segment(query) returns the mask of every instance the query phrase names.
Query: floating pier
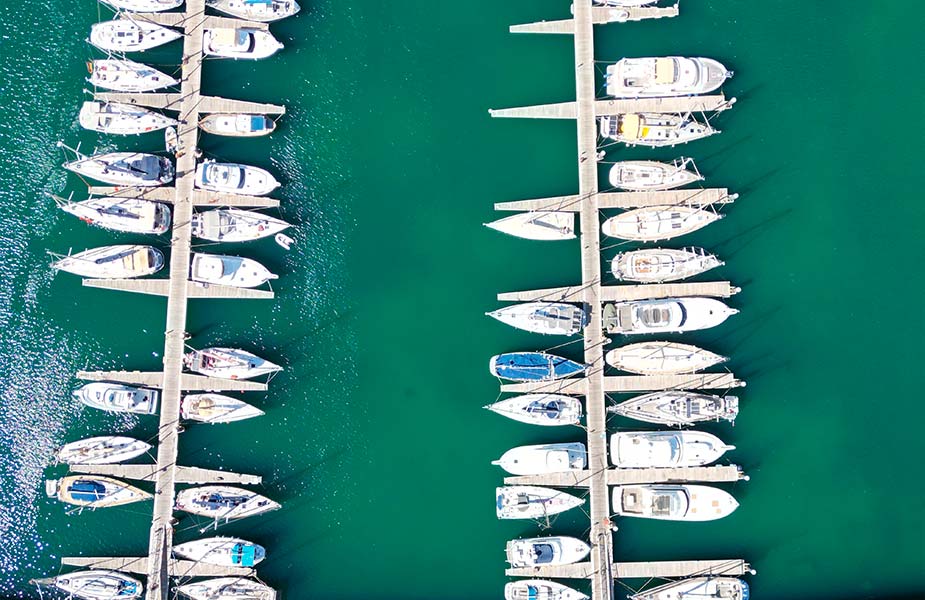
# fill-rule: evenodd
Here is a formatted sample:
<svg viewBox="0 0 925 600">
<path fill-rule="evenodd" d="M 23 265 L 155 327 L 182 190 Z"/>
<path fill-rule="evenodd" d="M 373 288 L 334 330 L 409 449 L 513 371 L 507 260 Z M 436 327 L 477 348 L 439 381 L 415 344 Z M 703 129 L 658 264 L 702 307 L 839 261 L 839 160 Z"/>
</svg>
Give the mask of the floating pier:
<svg viewBox="0 0 925 600">
<path fill-rule="evenodd" d="M 647 484 L 693 482 L 729 483 L 748 479 L 741 468 L 735 465 L 721 465 L 719 466 L 672 468 L 650 468 L 632 469 L 612 468 L 605 471 L 608 485 Z M 525 485 L 555 487 L 568 487 L 589 488 L 591 474 L 588 470 L 573 470 L 562 472 L 536 475 L 504 477 L 505 485 Z"/>
<path fill-rule="evenodd" d="M 143 575 L 149 573 L 149 562 L 148 557 L 62 557 L 61 562 L 62 566 L 70 566 L 121 571 L 128 573 Z M 185 560 L 170 559 L 165 563 L 169 575 L 173 577 L 249 577 L 254 575 L 254 569 L 241 567 L 226 567 Z"/>
<path fill-rule="evenodd" d="M 193 467 L 175 466 L 175 479 L 177 483 L 198 485 L 213 484 L 228 484 L 259 485 L 262 481 L 262 477 L 255 475 L 241 474 L 230 472 Z M 72 473 L 97 475 L 141 481 L 156 481 L 161 468 L 154 464 L 104 465 L 86 465 L 74 464 L 69 467 Z"/>
<path fill-rule="evenodd" d="M 610 569 L 597 570 L 591 561 L 568 565 L 505 569 L 506 575 L 514 577 L 578 579 L 591 579 L 593 585 L 596 580 L 612 589 L 613 581 L 600 581 L 602 577 L 617 579 L 634 579 L 677 578 L 710 575 L 741 576 L 752 572 L 751 565 L 740 559 L 718 560 L 662 561 L 613 563 Z"/>
<path fill-rule="evenodd" d="M 661 284 L 598 286 L 599 294 L 593 303 L 616 302 L 698 296 L 703 296 L 719 298 L 728 298 L 740 292 L 740 288 L 734 286 L 729 282 L 716 282 L 666 283 Z M 525 302 L 538 301 L 561 302 L 576 302 L 584 300 L 585 286 L 574 286 L 501 293 L 497 295 L 498 301 Z"/>
<path fill-rule="evenodd" d="M 193 189 L 189 196 L 189 201 L 196 207 L 225 207 L 248 208 L 275 208 L 280 205 L 280 201 L 272 198 L 213 192 L 203 190 Z M 173 204 L 176 197 L 176 191 L 174 187 L 149 187 L 143 188 L 129 187 L 92 186 L 88 190 L 91 195 L 98 196 L 137 198 Z"/>
<path fill-rule="evenodd" d="M 703 207 L 733 203 L 738 198 L 738 194 L 730 194 L 726 188 L 716 188 L 712 189 L 689 189 L 641 192 L 607 192 L 597 193 L 599 209 L 629 209 L 660 206 L 680 206 Z M 583 198 L 577 195 L 496 203 L 493 208 L 498 211 L 530 211 L 579 212 Z"/>
</svg>

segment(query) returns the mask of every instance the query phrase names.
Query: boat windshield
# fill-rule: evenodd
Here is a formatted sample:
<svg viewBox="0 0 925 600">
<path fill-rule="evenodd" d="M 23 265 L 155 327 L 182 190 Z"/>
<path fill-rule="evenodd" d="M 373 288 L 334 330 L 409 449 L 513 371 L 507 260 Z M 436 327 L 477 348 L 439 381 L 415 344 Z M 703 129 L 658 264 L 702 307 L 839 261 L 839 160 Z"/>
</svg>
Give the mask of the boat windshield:
<svg viewBox="0 0 925 600">
<path fill-rule="evenodd" d="M 653 495 L 651 509 L 653 515 L 660 516 L 674 516 L 686 514 L 687 504 L 687 496 L 683 490 L 663 490 L 657 492 Z"/>
<path fill-rule="evenodd" d="M 670 321 L 670 309 L 657 306 L 642 307 L 639 313 L 640 319 L 645 326 L 650 327 L 663 327 L 669 325 Z"/>
<path fill-rule="evenodd" d="M 241 505 L 247 502 L 248 498 L 245 496 L 229 496 L 218 493 L 211 493 L 207 495 L 198 497 L 194 501 L 195 504 L 205 507 L 210 510 L 217 510 L 223 508 L 233 508 Z"/>
<path fill-rule="evenodd" d="M 549 564 L 553 562 L 555 553 L 553 546 L 547 543 L 538 543 L 532 545 L 534 557 L 534 561 L 536 565 L 545 564 Z"/>
</svg>

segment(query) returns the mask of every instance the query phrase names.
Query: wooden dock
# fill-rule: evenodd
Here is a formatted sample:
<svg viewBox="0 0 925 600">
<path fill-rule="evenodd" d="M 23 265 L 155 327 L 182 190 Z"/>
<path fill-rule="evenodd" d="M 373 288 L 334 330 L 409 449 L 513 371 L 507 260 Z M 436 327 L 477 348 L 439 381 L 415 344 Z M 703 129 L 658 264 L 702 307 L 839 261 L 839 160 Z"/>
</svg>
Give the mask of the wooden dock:
<svg viewBox="0 0 925 600">
<path fill-rule="evenodd" d="M 675 5 L 666 7 L 633 7 L 625 8 L 603 7 L 592 7 L 592 20 L 595 25 L 630 22 L 650 19 L 671 18 L 679 15 L 679 7 L 677 3 Z M 575 22 L 572 18 L 563 20 L 545 21 L 514 25 L 509 28 L 510 33 L 559 34 L 575 35 Z"/>
<path fill-rule="evenodd" d="M 599 209 L 629 209 L 660 206 L 689 206 L 699 208 L 715 205 L 730 204 L 738 198 L 738 194 L 730 194 L 726 188 L 717 188 L 713 189 L 689 189 L 648 192 L 603 192 L 597 193 Z M 577 195 L 495 203 L 494 209 L 498 211 L 534 211 L 579 212 L 583 198 Z"/>
<path fill-rule="evenodd" d="M 186 373 L 182 373 L 176 378 L 180 391 L 213 392 L 232 392 L 267 391 L 267 384 L 255 381 L 224 379 Z M 161 371 L 156 372 L 134 371 L 77 371 L 77 378 L 89 381 L 104 381 L 151 388 L 162 389 L 165 381 L 165 373 Z"/>
<path fill-rule="evenodd" d="M 699 373 L 680 375 L 633 375 L 603 376 L 600 384 L 604 393 L 637 393 L 672 390 L 725 390 L 746 386 L 745 382 L 738 380 L 732 373 Z M 540 393 L 588 396 L 592 393 L 588 381 L 593 377 L 589 376 L 546 382 L 505 383 L 500 386 L 500 392 L 521 394 Z"/>
<path fill-rule="evenodd" d="M 190 202 L 196 207 L 225 207 L 248 208 L 275 208 L 280 205 L 280 201 L 272 198 L 212 192 L 198 189 L 193 189 L 189 197 Z M 174 187 L 148 187 L 144 188 L 130 187 L 92 186 L 88 190 L 91 195 L 121 198 L 139 198 L 166 203 L 173 204 L 176 196 L 176 191 Z"/>
<path fill-rule="evenodd" d="M 704 483 L 728 483 L 748 479 L 740 467 L 733 465 L 720 465 L 721 466 L 673 468 L 652 468 L 634 469 L 614 468 L 606 469 L 605 474 L 608 485 L 648 484 L 693 482 Z M 563 472 L 538 475 L 518 476 L 509 476 L 504 479 L 505 485 L 525 485 L 555 487 L 570 487 L 585 488 L 589 487 L 592 473 L 587 470 L 572 470 Z"/>
<path fill-rule="evenodd" d="M 740 288 L 734 286 L 729 282 L 716 282 L 666 283 L 662 284 L 598 286 L 600 296 L 594 299 L 593 303 L 615 302 L 700 296 L 719 298 L 728 298 L 740 292 Z M 576 302 L 583 301 L 585 293 L 585 286 L 574 286 L 499 293 L 497 297 L 499 301 L 520 302 L 544 301 L 555 302 Z"/>
<path fill-rule="evenodd" d="M 185 95 L 181 93 L 157 93 L 153 92 L 139 93 L 111 92 L 100 92 L 94 94 L 94 98 L 99 101 L 124 103 L 163 110 L 176 111 L 182 111 Z M 280 105 L 254 102 L 199 95 L 198 114 L 223 113 L 260 113 L 270 115 L 280 115 L 285 113 L 285 107 Z"/>
<path fill-rule="evenodd" d="M 693 113 L 721 112 L 731 107 L 735 99 L 728 100 L 722 93 L 713 95 L 664 98 L 604 99 L 591 101 L 593 116 L 608 116 L 632 113 L 652 112 L 661 113 L 678 113 L 682 114 Z M 493 118 L 511 118 L 573 120 L 578 118 L 579 110 L 579 102 L 562 102 L 548 104 L 488 110 Z"/>
<path fill-rule="evenodd" d="M 721 559 L 713 560 L 667 561 L 612 563 L 609 573 L 614 579 L 638 579 L 677 578 L 709 575 L 740 576 L 754 572 L 749 564 L 742 559 Z M 505 572 L 509 577 L 575 579 L 592 579 L 592 587 L 595 581 L 600 579 L 601 573 L 608 574 L 608 569 L 598 569 L 591 561 L 568 565 L 522 568 L 508 568 Z M 608 587 L 612 587 L 612 582 L 608 582 Z"/>
<path fill-rule="evenodd" d="M 146 575 L 149 571 L 149 557 L 62 557 L 61 562 L 62 566 L 69 566 L 120 571 L 133 574 Z M 170 559 L 165 565 L 170 576 L 175 577 L 249 577 L 254 575 L 254 569 L 242 567 L 226 567 L 185 560 Z"/>
<path fill-rule="evenodd" d="M 225 484 L 258 485 L 262 482 L 262 477 L 255 475 L 243 474 L 195 467 L 175 466 L 175 479 L 177 483 L 197 485 L 214 484 Z M 69 466 L 69 470 L 74 473 L 99 475 L 141 481 L 156 481 L 159 473 L 162 469 L 155 464 L 103 465 L 84 465 L 76 464 Z"/>
<path fill-rule="evenodd" d="M 86 287 L 123 291 L 164 297 L 168 297 L 173 284 L 172 280 L 164 279 L 83 279 L 82 284 Z M 259 289 L 241 288 L 216 284 L 206 284 L 187 280 L 186 285 L 187 289 L 186 294 L 187 298 L 236 299 L 274 299 L 273 291 Z"/>
</svg>

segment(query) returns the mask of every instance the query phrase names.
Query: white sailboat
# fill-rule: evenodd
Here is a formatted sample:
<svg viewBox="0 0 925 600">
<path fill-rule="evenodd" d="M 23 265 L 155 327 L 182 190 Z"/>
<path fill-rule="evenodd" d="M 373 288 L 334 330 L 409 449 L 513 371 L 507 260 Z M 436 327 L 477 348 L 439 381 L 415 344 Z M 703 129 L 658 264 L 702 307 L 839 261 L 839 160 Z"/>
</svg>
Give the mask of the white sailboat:
<svg viewBox="0 0 925 600">
<path fill-rule="evenodd" d="M 681 374 L 698 372 L 727 360 L 727 358 L 695 346 L 673 342 L 653 341 L 631 344 L 608 351 L 605 356 L 605 361 L 612 366 L 628 372 L 644 375 Z"/>
<path fill-rule="evenodd" d="M 492 461 L 492 465 L 496 465 L 513 475 L 531 475 L 562 472 L 572 470 L 583 470 L 587 465 L 587 451 L 583 443 L 552 443 L 546 444 L 523 446 L 513 448 L 504 453 L 498 460 Z"/>
<path fill-rule="evenodd" d="M 672 581 L 637 593 L 629 596 L 629 600 L 685 600 L 697 598 L 708 598 L 718 600 L 748 600 L 750 595 L 747 583 L 740 579 L 731 577 L 701 576 Z"/>
<path fill-rule="evenodd" d="M 194 350 L 186 354 L 184 361 L 185 366 L 191 371 L 212 377 L 228 379 L 248 379 L 281 371 L 282 367 L 243 350 L 229 348 L 213 347 L 200 350 Z"/>
<path fill-rule="evenodd" d="M 290 227 L 289 223 L 262 213 L 234 208 L 221 208 L 193 214 L 191 223 L 192 235 L 198 238 L 219 242 L 246 242 L 272 236 Z"/>
<path fill-rule="evenodd" d="M 243 19 L 260 22 L 273 22 L 297 14 L 301 8 L 295 0 L 206 0 L 206 5 L 222 13 Z"/>
<path fill-rule="evenodd" d="M 94 475 L 73 475 L 64 477 L 58 480 L 47 480 L 46 485 L 46 494 L 50 497 L 54 497 L 62 502 L 81 507 L 94 509 L 120 506 L 153 498 L 150 494 L 117 479 Z"/>
<path fill-rule="evenodd" d="M 574 425 L 579 423 L 583 412 L 581 400 L 574 397 L 556 394 L 526 394 L 505 399 L 483 407 L 498 414 L 523 423 L 544 426 Z"/>
<path fill-rule="evenodd" d="M 144 64 L 129 60 L 105 59 L 101 60 L 93 60 L 87 64 L 91 74 L 87 81 L 95 86 L 119 92 L 147 92 L 178 84 L 178 80 Z"/>
<path fill-rule="evenodd" d="M 91 28 L 89 40 L 91 44 L 106 52 L 140 52 L 160 46 L 180 38 L 182 34 L 177 31 L 146 20 L 140 20 L 136 21 L 130 18 L 108 21 L 94 24 Z"/>
<path fill-rule="evenodd" d="M 80 571 L 59 575 L 53 578 L 37 580 L 33 583 L 50 585 L 66 593 L 71 597 L 87 600 L 130 600 L 141 597 L 145 591 L 142 583 L 118 571 L 95 569 Z"/>
<path fill-rule="evenodd" d="M 719 519 L 727 516 L 736 510 L 738 503 L 731 494 L 720 489 L 704 485 L 654 484 L 650 485 L 635 485 L 615 486 L 612 493 L 612 507 L 615 514 L 622 516 L 678 521 L 707 521 Z"/>
<path fill-rule="evenodd" d="M 686 332 L 707 329 L 720 325 L 730 316 L 737 314 L 738 310 L 729 307 L 717 299 L 704 297 L 684 297 L 614 303 L 608 303 L 603 306 L 602 317 L 605 332 L 625 335 Z"/>
<path fill-rule="evenodd" d="M 642 249 L 620 253 L 613 258 L 611 264 L 611 271 L 617 280 L 645 283 L 658 283 L 681 280 L 701 274 L 725 264 L 714 255 L 708 253 L 701 248 L 686 248 L 684 249 Z"/>
<path fill-rule="evenodd" d="M 506 554 L 507 562 L 514 568 L 566 565 L 579 562 L 588 556 L 590 552 L 590 545 L 574 537 L 556 536 L 554 537 L 546 537 L 510 540 L 506 546 Z"/>
<path fill-rule="evenodd" d="M 173 165 L 169 159 L 152 154 L 131 152 L 113 152 L 90 156 L 76 153 L 76 159 L 63 164 L 64 168 L 80 175 L 117 186 L 128 187 L 150 187 L 163 185 L 172 181 L 174 177 Z"/>
<path fill-rule="evenodd" d="M 262 583 L 239 577 L 224 577 L 220 578 L 208 579 L 183 585 L 176 588 L 180 594 L 194 600 L 275 600 L 277 591 Z"/>
<path fill-rule="evenodd" d="M 610 442 L 611 461 L 617 468 L 656 468 L 695 467 L 707 465 L 719 460 L 727 451 L 734 450 L 735 446 L 727 445 L 714 435 L 698 431 L 650 431 L 646 432 L 620 432 L 612 435 Z"/>
<path fill-rule="evenodd" d="M 188 560 L 214 565 L 228 567 L 254 567 L 265 559 L 265 549 L 261 546 L 239 538 L 225 537 L 212 537 L 193 541 L 173 546 L 173 551 L 175 555 Z"/>
<path fill-rule="evenodd" d="M 496 488 L 496 514 L 499 519 L 540 519 L 569 510 L 584 504 L 584 499 L 550 488 L 531 486 L 506 486 Z"/>
<path fill-rule="evenodd" d="M 113 102 L 86 101 L 82 105 L 78 119 L 81 126 L 86 129 L 102 133 L 118 135 L 133 135 L 160 130 L 177 124 L 176 120 L 154 111 L 141 107 L 123 103 Z"/>
<path fill-rule="evenodd" d="M 164 254 L 154 247 L 142 245 L 114 245 L 89 249 L 73 255 L 62 256 L 51 265 L 55 270 L 62 270 L 85 278 L 112 279 L 135 278 L 157 273 L 164 265 Z"/>
<path fill-rule="evenodd" d="M 738 414 L 738 398 L 734 396 L 724 396 L 710 395 L 687 391 L 670 390 L 651 393 L 635 397 L 608 408 L 608 412 L 612 412 L 627 418 L 650 423 L 679 427 L 703 422 L 725 420 L 733 423 Z"/>
<path fill-rule="evenodd" d="M 162 234 L 169 229 L 171 222 L 171 208 L 165 204 L 137 198 L 100 197 L 78 202 L 71 202 L 54 196 L 57 205 L 63 210 L 90 224 L 115 231 L 144 234 Z"/>
<path fill-rule="evenodd" d="M 211 485 L 184 489 L 177 492 L 175 508 L 180 511 L 213 519 L 217 522 L 228 522 L 252 516 L 279 509 L 281 505 L 259 494 L 243 489 L 229 486 Z"/>
<path fill-rule="evenodd" d="M 614 163 L 609 172 L 609 182 L 613 187 L 628 191 L 649 191 L 668 190 L 684 186 L 704 179 L 694 166 L 693 170 L 687 169 L 688 165 L 694 165 L 693 159 L 687 158 L 682 158 L 670 163 L 665 163 L 653 161 L 624 161 Z"/>
<path fill-rule="evenodd" d="M 617 98 L 672 97 L 706 94 L 719 88 L 733 73 L 716 60 L 710 58 L 670 56 L 664 57 L 625 58 L 607 67 L 605 77 L 607 95 Z"/>
<path fill-rule="evenodd" d="M 101 436 L 81 440 L 64 445 L 56 454 L 56 460 L 63 463 L 92 465 L 99 464 L 115 464 L 127 461 L 142 455 L 151 448 L 150 444 L 133 438 L 121 436 Z"/>
<path fill-rule="evenodd" d="M 184 396 L 181 400 L 180 413 L 181 418 L 212 424 L 221 423 L 226 423 L 243 420 L 263 415 L 264 412 L 245 402 L 226 395 L 210 393 L 203 394 L 192 394 Z"/>
<path fill-rule="evenodd" d="M 571 239 L 575 239 L 575 214 L 568 212 L 535 211 L 515 214 L 484 225 L 490 228 L 512 236 L 539 241 L 553 241 Z"/>
<path fill-rule="evenodd" d="M 602 231 L 606 236 L 630 241 L 651 242 L 672 239 L 698 230 L 722 218 L 723 215 L 702 207 L 678 206 L 656 206 L 629 210 L 608 219 L 602 224 Z"/>
<path fill-rule="evenodd" d="M 582 307 L 567 303 L 547 302 L 528 302 L 513 305 L 494 311 L 485 314 L 515 328 L 536 333 L 554 335 L 573 335 L 579 333 L 588 322 L 588 312 Z"/>
<path fill-rule="evenodd" d="M 689 115 L 681 115 L 661 113 L 631 113 L 611 116 L 600 117 L 600 134 L 605 138 L 621 142 L 629 146 L 666 147 L 690 142 L 721 133 L 706 123 L 701 123 Z"/>
</svg>

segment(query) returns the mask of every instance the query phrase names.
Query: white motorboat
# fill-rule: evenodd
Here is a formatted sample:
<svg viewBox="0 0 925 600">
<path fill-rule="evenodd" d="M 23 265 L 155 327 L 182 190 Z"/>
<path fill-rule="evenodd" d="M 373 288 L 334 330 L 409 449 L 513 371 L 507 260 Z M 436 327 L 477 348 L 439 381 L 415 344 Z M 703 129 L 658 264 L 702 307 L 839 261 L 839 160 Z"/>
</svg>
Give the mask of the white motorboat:
<svg viewBox="0 0 925 600">
<path fill-rule="evenodd" d="M 708 598 L 718 600 L 748 600 L 750 595 L 747 583 L 740 579 L 731 577 L 703 576 L 677 580 L 655 587 L 641 591 L 628 597 L 631 600 L 687 600 L 697 598 Z"/>
<path fill-rule="evenodd" d="M 261 29 L 243 28 L 206 28 L 203 33 L 203 51 L 205 55 L 223 58 L 246 59 L 260 59 L 267 58 L 284 47 L 270 32 Z"/>
<path fill-rule="evenodd" d="M 204 394 L 192 394 L 184 396 L 181 401 L 180 410 L 180 416 L 185 419 L 212 424 L 233 422 L 260 416 L 266 413 L 253 406 L 238 399 L 224 395 L 211 393 Z"/>
<path fill-rule="evenodd" d="M 297 14 L 301 8 L 295 0 L 206 0 L 206 5 L 219 12 L 243 19 L 260 22 L 273 22 Z"/>
<path fill-rule="evenodd" d="M 190 268 L 190 280 L 202 284 L 224 285 L 241 288 L 254 288 L 278 277 L 255 260 L 240 257 L 199 253 L 193 253 Z"/>
<path fill-rule="evenodd" d="M 71 475 L 58 480 L 47 480 L 46 485 L 46 492 L 49 497 L 56 497 L 59 501 L 86 508 L 104 508 L 118 506 L 150 499 L 150 494 L 121 481 L 112 478 L 94 475 Z"/>
<path fill-rule="evenodd" d="M 713 128 L 707 123 L 702 123 L 690 116 L 662 113 L 629 113 L 618 115 L 600 117 L 600 133 L 603 137 L 624 143 L 629 146 L 667 147 L 690 142 L 717 134 L 719 131 Z"/>
<path fill-rule="evenodd" d="M 224 577 L 204 580 L 179 586 L 177 590 L 180 594 L 194 600 L 276 600 L 276 591 L 265 584 L 239 577 Z"/>
<path fill-rule="evenodd" d="M 605 304 L 602 313 L 603 326 L 606 332 L 626 335 L 683 332 L 707 329 L 718 326 L 730 316 L 737 314 L 738 310 L 729 307 L 717 299 L 704 297 L 684 297 L 614 303 Z"/>
<path fill-rule="evenodd" d="M 579 333 L 588 322 L 588 312 L 582 307 L 567 303 L 547 302 L 529 302 L 513 305 L 494 311 L 485 314 L 510 326 L 535 333 L 555 335 L 573 335 Z"/>
<path fill-rule="evenodd" d="M 175 555 L 195 562 L 227 567 L 254 567 L 265 559 L 265 549 L 261 546 L 239 538 L 223 537 L 212 537 L 193 541 L 173 546 L 173 551 Z"/>
<path fill-rule="evenodd" d="M 101 50 L 109 52 L 140 52 L 160 46 L 180 38 L 182 34 L 177 31 L 146 20 L 140 20 L 136 21 L 130 18 L 108 21 L 94 24 L 91 28 L 89 42 Z"/>
<path fill-rule="evenodd" d="M 268 135 L 276 129 L 276 123 L 266 115 L 248 114 L 225 114 L 219 113 L 209 115 L 201 119 L 199 125 L 202 130 L 213 135 L 236 137 L 256 137 Z"/>
<path fill-rule="evenodd" d="M 159 12 L 173 9 L 182 5 L 184 0 L 101 0 L 115 9 L 128 12 Z"/>
<path fill-rule="evenodd" d="M 605 356 L 605 361 L 613 367 L 636 374 L 647 375 L 682 374 L 698 372 L 727 360 L 727 358 L 691 345 L 662 341 L 653 341 L 626 345 L 609 351 Z"/>
<path fill-rule="evenodd" d="M 611 271 L 618 280 L 645 283 L 658 283 L 681 280 L 701 274 L 724 264 L 714 255 L 707 253 L 703 248 L 693 248 L 681 249 L 642 249 L 620 253 L 613 258 L 611 264 Z"/>
<path fill-rule="evenodd" d="M 558 536 L 511 540 L 506 545 L 506 558 L 512 568 L 551 566 L 566 565 L 579 562 L 588 556 L 590 552 L 590 546 L 581 540 L 572 537 Z"/>
<path fill-rule="evenodd" d="M 210 191 L 232 193 L 254 196 L 260 196 L 268 194 L 281 185 L 267 170 L 256 167 L 234 163 L 220 163 L 210 160 L 205 160 L 197 166 L 195 178 L 195 187 Z"/>
<path fill-rule="evenodd" d="M 693 170 L 687 169 L 688 165 L 693 165 L 693 159 L 683 158 L 670 163 L 651 161 L 624 161 L 614 163 L 609 172 L 609 181 L 612 186 L 621 190 L 634 191 L 653 191 L 673 189 L 705 179 L 697 172 L 695 165 Z"/>
<path fill-rule="evenodd" d="M 535 211 L 515 214 L 484 225 L 490 228 L 512 236 L 539 241 L 551 241 L 571 239 L 575 239 L 575 213 L 566 212 Z"/>
<path fill-rule="evenodd" d="M 680 206 L 656 206 L 629 210 L 608 219 L 602 224 L 602 232 L 607 236 L 630 241 L 652 242 L 672 239 L 698 230 L 722 218 L 723 215 L 702 207 Z"/>
<path fill-rule="evenodd" d="M 164 256 L 161 251 L 150 246 L 138 245 L 114 245 L 89 249 L 76 254 L 62 257 L 50 266 L 55 269 L 64 271 L 87 278 L 110 279 L 137 278 L 155 273 L 164 266 Z"/>
<path fill-rule="evenodd" d="M 506 486 L 496 488 L 496 514 L 499 519 L 540 519 L 569 510 L 584 504 L 584 499 L 550 488 L 531 486 Z"/>
<path fill-rule="evenodd" d="M 491 462 L 513 475 L 533 475 L 585 469 L 587 462 L 587 452 L 584 443 L 551 443 L 545 444 L 515 447 L 504 453 L 499 459 Z"/>
<path fill-rule="evenodd" d="M 184 489 L 177 492 L 175 508 L 180 511 L 213 519 L 217 522 L 228 522 L 260 514 L 281 508 L 280 504 L 254 492 L 239 488 L 227 486 L 211 485 Z"/>
<path fill-rule="evenodd" d="M 282 371 L 281 367 L 243 350 L 218 347 L 213 347 L 200 350 L 194 350 L 186 354 L 184 361 L 187 368 L 191 371 L 212 377 L 228 379 L 247 379 Z"/>
<path fill-rule="evenodd" d="M 103 436 L 89 438 L 64 445 L 56 454 L 56 459 L 60 462 L 68 464 L 83 464 L 87 465 L 100 464 L 116 464 L 130 460 L 143 454 L 151 448 L 150 444 L 133 438 L 120 436 Z"/>
<path fill-rule="evenodd" d="M 623 432 L 612 434 L 610 442 L 611 460 L 614 466 L 620 468 L 649 468 L 696 467 L 710 464 L 718 460 L 726 452 L 736 448 L 727 444 L 714 435 L 699 431 L 649 431 L 647 432 Z"/>
<path fill-rule="evenodd" d="M 505 584 L 504 595 L 505 600 L 587 600 L 589 596 L 562 584 L 553 581 L 533 579 L 535 580 L 520 580 Z"/>
<path fill-rule="evenodd" d="M 635 397 L 608 408 L 608 412 L 612 412 L 627 418 L 650 423 L 672 426 L 690 425 L 701 422 L 726 420 L 733 423 L 738 413 L 738 398 L 734 396 L 718 396 L 678 390 L 670 390 L 647 394 Z"/>
<path fill-rule="evenodd" d="M 82 105 L 78 119 L 81 126 L 86 129 L 102 133 L 120 135 L 127 135 L 140 134 L 160 130 L 177 124 L 177 121 L 162 114 L 145 108 L 128 104 L 113 102 L 86 101 Z"/>
<path fill-rule="evenodd" d="M 703 485 L 654 484 L 650 485 L 635 485 L 615 486 L 612 493 L 612 507 L 615 514 L 624 516 L 677 521 L 707 521 L 719 519 L 727 516 L 736 510 L 738 504 L 732 495 L 721 489 Z"/>
<path fill-rule="evenodd" d="M 151 91 L 178 84 L 179 81 L 155 69 L 143 64 L 128 60 L 105 59 L 88 62 L 89 75 L 88 82 L 95 86 L 119 92 L 142 92 Z"/>
<path fill-rule="evenodd" d="M 272 236 L 290 227 L 289 223 L 259 212 L 232 208 L 222 208 L 194 214 L 191 221 L 192 235 L 198 238 L 219 242 L 246 242 Z"/>
<path fill-rule="evenodd" d="M 672 56 L 666 57 L 624 58 L 605 69 L 606 93 L 610 96 L 618 98 L 664 97 L 706 94 L 719 88 L 733 73 L 716 60 L 702 57 L 685 57 Z"/>
<path fill-rule="evenodd" d="M 171 209 L 165 204 L 138 198 L 98 197 L 79 202 L 71 202 L 55 198 L 60 209 L 90 224 L 111 230 L 125 232 L 145 234 L 162 234 L 169 229 L 171 222 Z"/>
<path fill-rule="evenodd" d="M 148 187 L 164 185 L 174 180 L 174 167 L 169 159 L 152 154 L 128 152 L 113 152 L 91 156 L 77 155 L 77 159 L 63 164 L 64 168 L 80 175 L 117 186 L 128 187 Z"/>
<path fill-rule="evenodd" d="M 141 597 L 145 591 L 142 583 L 118 571 L 106 570 L 84 570 L 56 576 L 48 579 L 36 580 L 34 583 L 51 585 L 73 597 L 85 600 L 129 600 Z"/>
<path fill-rule="evenodd" d="M 579 423 L 583 413 L 582 403 L 579 398 L 555 394 L 526 394 L 505 399 L 484 407 L 498 414 L 523 423 L 545 426 L 573 425 Z"/>
<path fill-rule="evenodd" d="M 159 390 L 127 386 L 122 384 L 103 382 L 92 382 L 84 385 L 71 393 L 73 397 L 88 406 L 109 412 L 119 412 L 150 415 L 155 413 L 160 396 Z"/>
</svg>

